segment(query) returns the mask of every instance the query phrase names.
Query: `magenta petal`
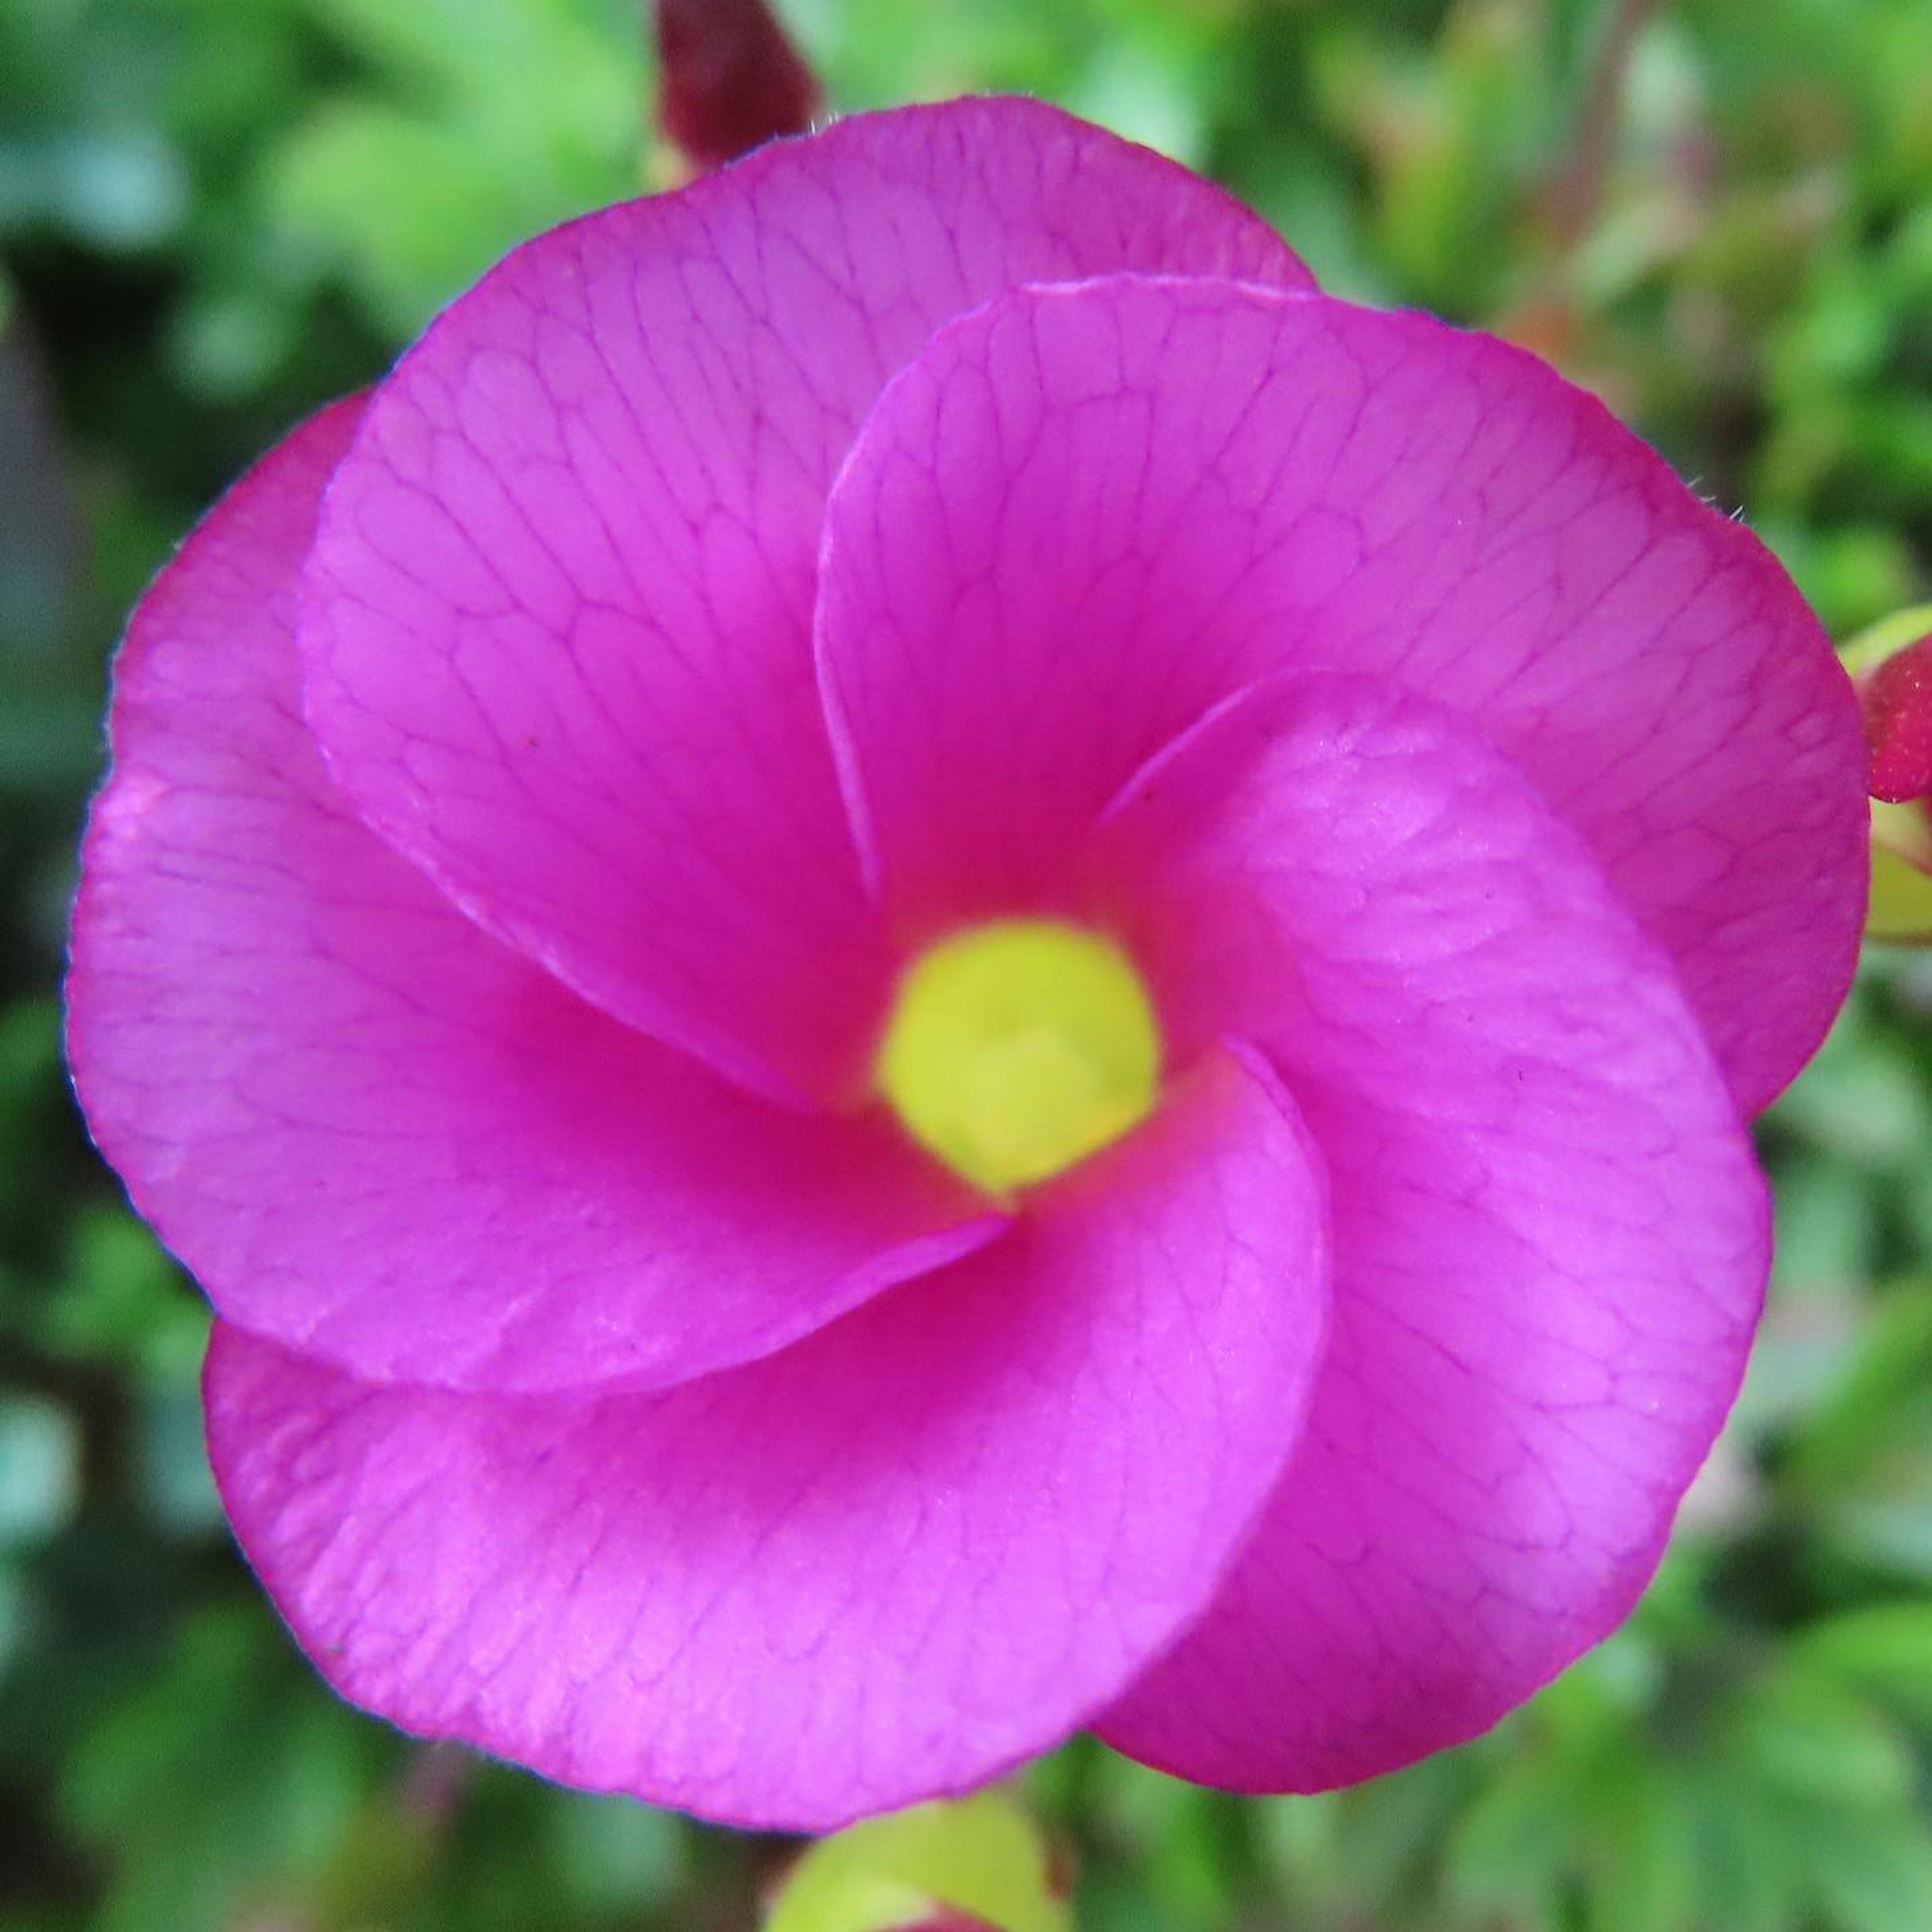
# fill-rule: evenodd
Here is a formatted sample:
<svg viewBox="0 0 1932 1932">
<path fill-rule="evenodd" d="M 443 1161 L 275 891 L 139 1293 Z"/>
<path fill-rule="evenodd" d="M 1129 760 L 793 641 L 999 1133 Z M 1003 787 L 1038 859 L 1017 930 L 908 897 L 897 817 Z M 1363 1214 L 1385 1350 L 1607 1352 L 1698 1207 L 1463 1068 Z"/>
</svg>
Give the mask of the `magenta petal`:
<svg viewBox="0 0 1932 1932">
<path fill-rule="evenodd" d="M 809 648 L 816 556 L 826 488 L 883 384 L 940 323 L 1016 282 L 1134 266 L 1306 281 L 1284 244 L 1222 193 L 1149 153 L 1035 103 L 974 100 L 853 118 L 810 140 L 778 142 L 685 191 L 596 213 L 520 248 L 440 317 L 380 389 L 329 494 L 304 596 L 308 713 L 340 780 L 370 822 L 484 923 L 610 1012 L 770 1091 L 843 1096 L 860 1085 L 890 964 L 862 894 L 820 714 Z"/>
<path fill-rule="evenodd" d="M 1214 1609 L 1099 1726 L 1119 1748 L 1191 1778 L 1248 1789 L 1314 1789 L 1376 1774 L 1484 1728 L 1622 1618 L 1652 1570 L 1678 1499 L 1719 1429 L 1739 1379 L 1768 1261 L 1766 1192 L 1724 1082 L 1665 958 L 1637 930 L 1590 854 L 1550 814 L 1519 770 L 1446 710 L 1361 678 L 1274 680 L 1237 698 L 1140 776 L 1108 820 L 1109 861 L 1163 950 L 1152 967 L 1169 999 L 1234 1014 L 1265 1048 L 1296 1100 L 1330 1177 L 1334 1250 L 1334 1328 L 1301 1445 Z"/>
<path fill-rule="evenodd" d="M 329 467 L 352 430 L 356 406 L 339 405 L 297 432 L 238 484 L 199 528 L 140 608 L 116 670 L 112 776 L 96 802 L 86 845 L 69 984 L 70 1060 L 92 1131 L 135 1199 L 230 1320 L 372 1378 L 541 1389 L 602 1380 L 673 1381 L 768 1352 L 893 1282 L 950 1260 L 999 1226 L 879 1120 L 816 1120 L 772 1106 L 589 1007 L 468 922 L 353 817 L 329 783 L 298 716 L 291 621 L 295 576 Z"/>
<path fill-rule="evenodd" d="M 1863 910 L 1863 751 L 1854 700 L 1823 635 L 1777 563 L 1747 531 L 1701 502 L 1594 402 L 1521 351 L 1429 320 L 1212 281 L 1120 278 L 1084 286 L 1017 291 L 949 328 L 896 380 L 869 419 L 830 503 L 818 632 L 822 677 L 855 813 L 898 921 L 914 929 L 1000 904 L 1046 898 L 1094 813 L 1139 762 L 1213 702 L 1256 676 L 1292 668 L 1381 672 L 1467 715 L 1532 775 L 1556 812 L 1583 835 L 1646 931 L 1671 956 L 1744 1111 L 1770 1098 L 1821 1036 L 1848 983 Z"/>
<path fill-rule="evenodd" d="M 212 1460 L 244 1547 L 305 1647 L 339 1690 L 417 1732 L 464 1738 L 575 1785 L 623 1790 L 720 1819 L 809 1828 L 977 1783 L 1062 1736 L 1117 1690 L 1204 1606 L 1296 1436 L 1327 1304 L 1322 1184 L 1280 1094 L 1221 1057 L 1190 1080 L 1140 1132 L 1047 1192 L 1004 1240 L 764 1360 L 660 1396 L 514 1399 L 368 1387 L 220 1326 L 206 1376 Z"/>
</svg>

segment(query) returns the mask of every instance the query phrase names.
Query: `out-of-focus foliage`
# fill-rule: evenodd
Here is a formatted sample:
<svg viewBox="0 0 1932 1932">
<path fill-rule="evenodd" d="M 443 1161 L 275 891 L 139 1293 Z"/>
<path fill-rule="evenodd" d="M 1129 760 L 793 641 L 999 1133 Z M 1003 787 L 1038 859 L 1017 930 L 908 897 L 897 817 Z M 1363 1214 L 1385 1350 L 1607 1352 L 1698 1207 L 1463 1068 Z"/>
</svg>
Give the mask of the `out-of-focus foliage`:
<svg viewBox="0 0 1932 1932">
<path fill-rule="evenodd" d="M 0 0 L 0 1932 L 748 1931 L 790 1849 L 554 1790 L 458 1752 L 417 1748 L 336 1705 L 296 1654 L 230 1551 L 201 1459 L 194 1389 L 203 1312 L 88 1154 L 60 1076 L 55 986 L 76 822 L 97 766 L 105 664 L 122 614 L 200 506 L 304 410 L 368 379 L 460 281 L 532 228 L 632 190 L 649 141 L 637 8 L 619 0 Z M 1274 219 L 1339 292 L 1430 307 L 1515 334 L 1592 385 L 1776 546 L 1839 636 L 1932 595 L 1932 6 L 1907 0 L 795 0 L 780 9 L 841 106 L 987 87 L 1036 90 L 1216 172 Z M 1781 1253 L 1763 1339 L 1736 1420 L 1693 1496 L 1665 1571 L 1631 1626 L 1488 1738 L 1366 1788 L 1317 1798 L 1242 1801 L 1186 1789 L 1079 1743 L 1033 1770 L 1024 1787 L 1078 1875 L 1078 1923 L 1123 1932 L 1926 1932 L 1932 1896 L 1932 968 L 1904 955 L 1875 957 L 1841 1028 L 1762 1134 L 1779 1189 Z"/>
</svg>

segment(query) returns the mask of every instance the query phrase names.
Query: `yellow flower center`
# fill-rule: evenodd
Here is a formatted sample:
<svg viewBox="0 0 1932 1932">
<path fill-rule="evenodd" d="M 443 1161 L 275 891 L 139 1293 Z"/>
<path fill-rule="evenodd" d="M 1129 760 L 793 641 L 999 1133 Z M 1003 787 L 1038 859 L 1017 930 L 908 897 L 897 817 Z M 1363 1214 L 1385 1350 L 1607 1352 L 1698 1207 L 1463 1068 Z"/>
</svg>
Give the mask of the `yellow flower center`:
<svg viewBox="0 0 1932 1932">
<path fill-rule="evenodd" d="M 1118 1138 L 1149 1113 L 1156 1097 L 1162 1046 L 1152 1006 L 1136 968 L 1118 946 L 1092 932 L 1050 920 L 1017 919 L 994 921 L 953 934 L 926 951 L 902 976 L 877 1065 L 880 1085 L 908 1133 L 964 1178 L 996 1195 L 1059 1173 Z"/>
</svg>

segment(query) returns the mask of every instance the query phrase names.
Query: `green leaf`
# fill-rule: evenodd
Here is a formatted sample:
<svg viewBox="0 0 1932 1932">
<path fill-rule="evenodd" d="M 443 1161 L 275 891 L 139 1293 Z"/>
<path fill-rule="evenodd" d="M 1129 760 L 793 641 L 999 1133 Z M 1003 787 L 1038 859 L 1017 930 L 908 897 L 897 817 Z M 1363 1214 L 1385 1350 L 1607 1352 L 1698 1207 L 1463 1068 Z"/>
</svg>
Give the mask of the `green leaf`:
<svg viewBox="0 0 1932 1932">
<path fill-rule="evenodd" d="M 1868 626 L 1840 646 L 1840 657 L 1847 671 L 1856 676 L 1879 664 L 1905 647 L 1932 632 L 1932 603 L 1919 603 L 1896 611 Z"/>
<path fill-rule="evenodd" d="M 989 1791 L 959 1802 L 927 1804 L 858 1824 L 808 1847 L 787 1878 L 768 1922 L 767 1932 L 880 1932 L 931 1915 L 935 1906 L 947 1906 L 985 1920 L 1003 1932 L 1070 1932 L 1070 1915 L 1052 1892 L 1046 1849 L 1037 1828 L 1006 1797 Z"/>
<path fill-rule="evenodd" d="M 1932 1730 L 1932 1605 L 1921 1601 L 1870 1605 L 1832 1618 L 1804 1631 L 1792 1642 L 1792 1658 L 1822 1677 L 1865 1693 L 1916 1724 Z"/>
<path fill-rule="evenodd" d="M 1782 1793 L 1850 1808 L 1875 1809 L 1903 1802 L 1911 1790 L 1915 1772 L 1911 1754 L 1894 1726 L 1868 1702 L 1826 1679 L 1787 1665 L 1759 1682 L 1740 1700 L 1726 1732 L 1726 1756 L 1758 1783 Z"/>
<path fill-rule="evenodd" d="M 674 1815 L 624 1796 L 604 1796 L 560 1791 L 554 1794 L 546 1815 L 554 1848 L 553 1856 L 572 1901 L 590 1910 L 631 1910 L 665 1897 L 674 1882 L 679 1862 L 679 1827 Z"/>
<path fill-rule="evenodd" d="M 491 154 L 422 116 L 383 103 L 342 103 L 292 136 L 280 154 L 271 185 L 274 206 L 291 234 L 351 272 L 376 320 L 399 334 L 413 333 L 440 304 L 465 287 L 518 238 L 518 224 L 504 204 Z"/>
<path fill-rule="evenodd" d="M 70 1514 L 79 1492 L 80 1430 L 74 1416 L 58 1402 L 31 1395 L 0 1394 L 0 1544 L 44 1534 L 58 1528 Z"/>
<path fill-rule="evenodd" d="M 257 1604 L 205 1610 L 183 1628 L 166 1665 L 94 1725 L 70 1761 L 56 1793 L 60 1814 L 71 1831 L 102 1860 L 110 1883 L 97 1932 L 227 1932 L 233 1906 L 245 1892 L 278 1897 L 305 1890 L 351 1822 L 370 1755 L 381 1734 L 322 1690 Z"/>
<path fill-rule="evenodd" d="M 122 1207 L 103 1204 L 82 1210 L 71 1225 L 70 1247 L 57 1292 L 50 1300 L 34 1339 L 48 1353 L 64 1359 L 105 1363 L 142 1372 L 164 1384 L 193 1385 L 203 1352 L 208 1319 L 206 1309 L 147 1228 Z"/>
<path fill-rule="evenodd" d="M 1695 1866 L 1700 1922 L 1724 1932 L 1790 1932 L 1802 1921 L 1804 1897 L 1803 1866 L 1780 1811 L 1745 1781 L 1718 1768 L 1685 1780 L 1684 1798 Z"/>
<path fill-rule="evenodd" d="M 1790 1472 L 1799 1481 L 1820 1491 L 1840 1490 L 1866 1473 L 1898 1443 L 1918 1436 L 1915 1424 L 1924 1416 L 1932 1382 L 1932 1294 L 1910 1288 L 1888 1295 L 1877 1304 L 1867 1324 L 1858 1355 L 1832 1396 L 1816 1412 L 1793 1448 Z"/>
<path fill-rule="evenodd" d="M 1697 1892 L 1692 1828 L 1684 1800 L 1688 1780 L 1677 1766 L 1630 1750 L 1616 1753 L 1610 1765 L 1599 1768 L 1590 1796 L 1591 1852 L 1586 1917 L 1590 1932 L 1681 1932 L 1692 1922 Z"/>
<path fill-rule="evenodd" d="M 1809 1836 L 1814 1861 L 1812 1875 L 1817 1900 L 1833 1932 L 1918 1932 L 1932 1924 L 1932 1839 L 1922 1820 L 1903 1807 L 1874 1818 L 1835 1814 L 1814 1821 Z"/>
<path fill-rule="evenodd" d="M 1922 800 L 1893 804 L 1874 800 L 1871 806 L 1872 837 L 1870 888 L 1865 930 L 1868 941 L 1918 946 L 1932 943 L 1932 825 Z"/>
<path fill-rule="evenodd" d="M 1533 1925 L 1551 1923 L 1566 1864 L 1576 1842 L 1579 1821 L 1576 1794 L 1568 1779 L 1552 1774 L 1551 1766 L 1535 1758 L 1522 1758 L 1504 1768 L 1465 1814 L 1448 1844 L 1445 1886 L 1452 1900 L 1476 1912 L 1513 1912 Z"/>
<path fill-rule="evenodd" d="M 406 338 L 512 246 L 539 230 L 638 190 L 640 82 L 638 17 L 617 0 L 532 0 L 518 8 L 478 8 L 453 0 L 396 8 L 382 0 L 315 0 L 326 22 L 370 70 L 364 86 L 320 98 L 266 158 L 260 174 L 268 226 L 283 255 L 345 280 L 370 318 L 390 334 Z"/>
</svg>

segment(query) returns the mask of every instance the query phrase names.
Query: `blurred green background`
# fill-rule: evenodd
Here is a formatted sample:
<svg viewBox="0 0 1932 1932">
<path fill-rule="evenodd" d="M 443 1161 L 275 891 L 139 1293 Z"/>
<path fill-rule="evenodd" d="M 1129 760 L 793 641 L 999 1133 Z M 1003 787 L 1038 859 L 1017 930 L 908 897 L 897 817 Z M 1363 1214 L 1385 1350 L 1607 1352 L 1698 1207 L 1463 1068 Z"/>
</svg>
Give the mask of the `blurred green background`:
<svg viewBox="0 0 1932 1932">
<path fill-rule="evenodd" d="M 617 0 L 0 0 L 0 1927 L 5 1932 L 429 1932 L 429 1928 L 747 1928 L 785 1847 L 545 1786 L 456 1751 L 420 1750 L 338 1706 L 310 1675 L 232 1554 L 202 1464 L 195 1390 L 203 1310 L 91 1158 L 62 1083 L 55 993 L 76 824 L 99 766 L 104 669 L 123 614 L 200 507 L 302 411 L 373 376 L 440 302 L 531 229 L 635 190 L 650 142 L 637 8 Z M 1932 6 L 1921 0 L 796 0 L 781 10 L 842 107 L 988 87 L 1036 91 L 1216 173 L 1273 218 L 1338 292 L 1427 307 L 1516 336 L 1598 389 L 1708 493 L 1774 544 L 1838 635 L 1932 592 Z M 1762 1131 L 1780 1198 L 1781 1253 L 1747 1395 L 1689 1505 L 1666 1568 L 1633 1624 L 1488 1738 L 1366 1788 L 1313 1800 L 1238 1801 L 1187 1789 L 1078 1743 L 1030 1773 L 1025 1792 L 1076 1865 L 1082 1926 L 1440 1932 L 1932 1932 L 1932 955 L 1870 958 L 1844 1024 Z"/>
</svg>

